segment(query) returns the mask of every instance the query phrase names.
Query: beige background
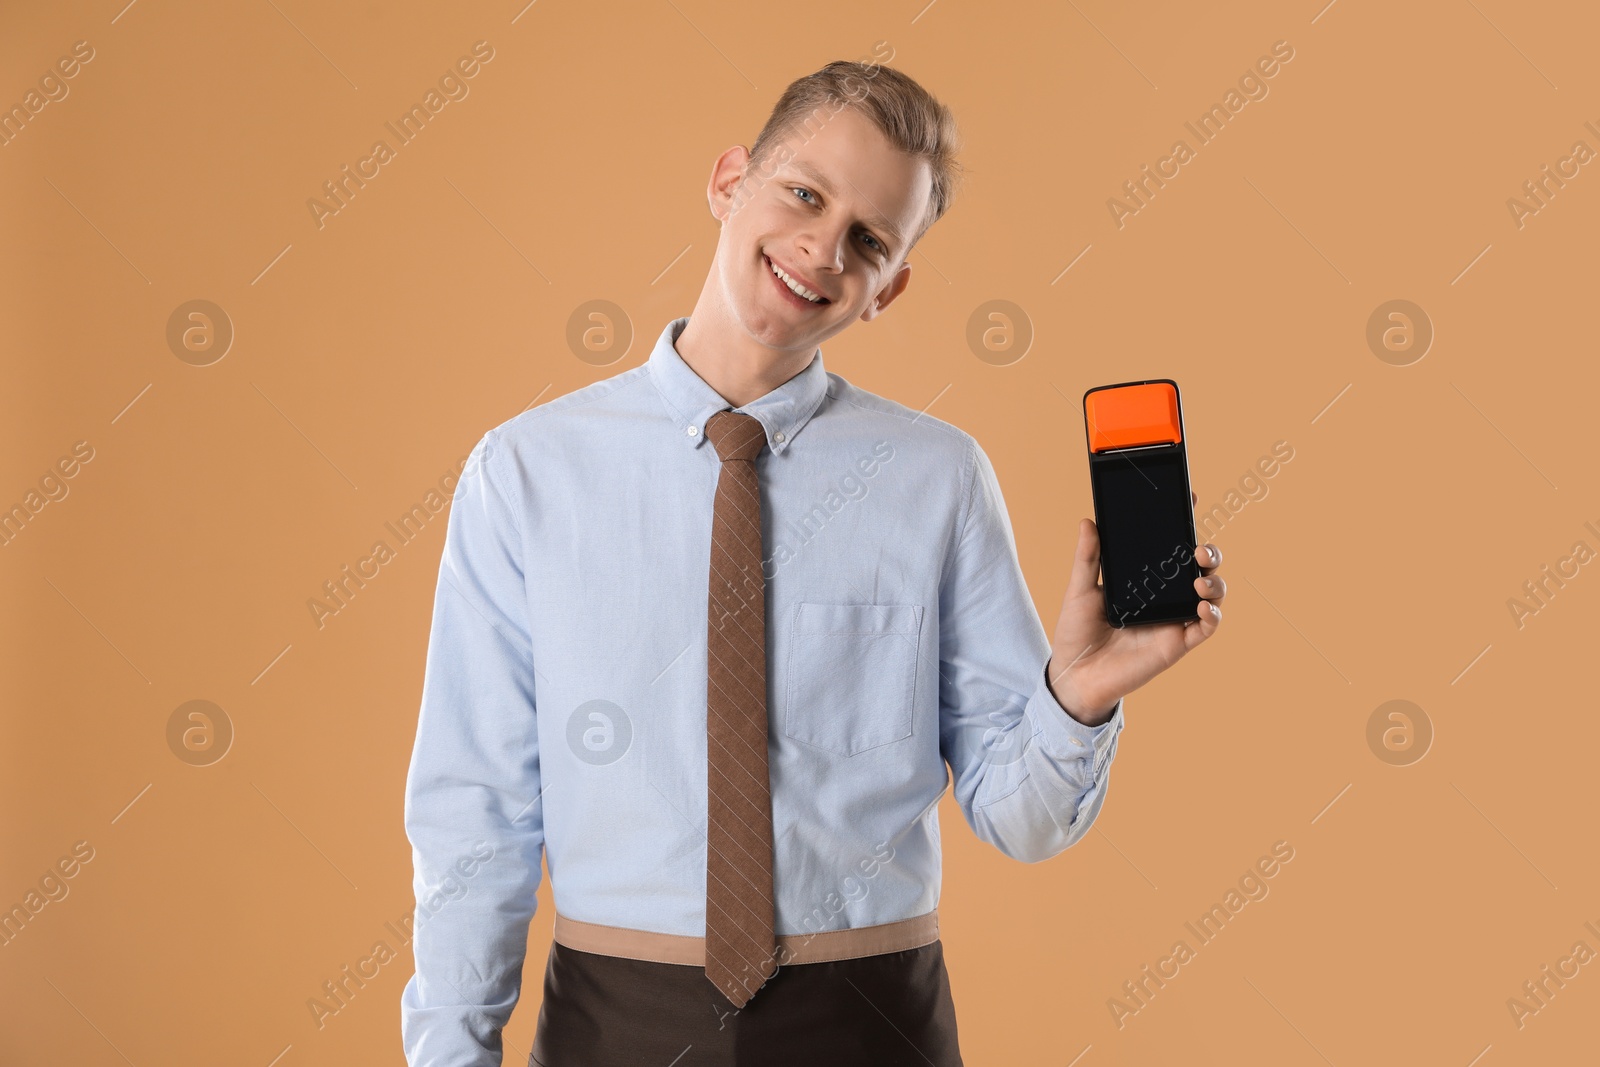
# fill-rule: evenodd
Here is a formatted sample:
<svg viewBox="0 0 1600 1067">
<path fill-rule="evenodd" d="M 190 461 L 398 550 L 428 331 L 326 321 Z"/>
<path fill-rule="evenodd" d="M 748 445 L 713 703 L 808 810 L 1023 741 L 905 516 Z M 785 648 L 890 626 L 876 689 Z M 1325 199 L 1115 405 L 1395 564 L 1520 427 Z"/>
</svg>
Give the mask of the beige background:
<svg viewBox="0 0 1600 1067">
<path fill-rule="evenodd" d="M 1043 865 L 1019 865 L 975 840 L 947 794 L 943 931 L 968 1063 L 1102 1066 L 1180 1062 L 1497 1065 L 1592 1062 L 1600 967 L 1592 961 L 1519 1027 L 1506 1002 L 1581 942 L 1600 952 L 1600 866 L 1594 845 L 1594 643 L 1600 567 L 1585 566 L 1519 628 L 1507 602 L 1582 541 L 1600 550 L 1600 492 L 1592 452 L 1594 247 L 1600 185 L 1591 163 L 1519 228 L 1506 202 L 1600 125 L 1594 13 L 1584 5 L 1302 3 L 978 5 L 953 0 L 759 7 L 722 0 L 457 5 L 110 3 L 12 5 L 0 26 L 0 103 L 18 102 L 81 39 L 95 55 L 0 153 L 5 378 L 0 393 L 0 506 L 20 503 L 81 440 L 94 455 L 0 552 L 4 695 L 0 907 L 17 905 L 80 840 L 94 856 L 0 953 L 0 1063 L 297 1065 L 400 1062 L 398 1001 L 412 958 L 391 927 L 413 907 L 401 808 L 445 516 L 441 515 L 319 630 L 305 605 L 462 459 L 481 433 L 525 408 L 641 363 L 665 321 L 692 308 L 716 240 L 702 188 L 716 153 L 752 139 L 784 83 L 834 58 L 869 58 L 876 42 L 955 109 L 966 136 L 964 193 L 913 254 L 915 281 L 892 312 L 823 346 L 830 370 L 972 432 L 995 459 L 1040 615 L 1053 630 L 1079 517 L 1090 513 L 1078 397 L 1092 384 L 1170 375 L 1184 388 L 1194 482 L 1203 510 L 1221 504 L 1279 440 L 1294 454 L 1216 534 L 1231 589 L 1219 638 L 1133 696 L 1105 812 L 1083 843 Z M 306 205 L 480 39 L 495 51 L 456 100 L 319 229 Z M 1108 203 L 1281 40 L 1295 57 L 1121 229 Z M 622 307 L 637 336 L 607 367 L 578 358 L 564 339 L 574 309 L 601 298 Z M 1368 318 L 1396 298 L 1421 306 L 1436 334 L 1423 359 L 1395 366 L 1368 348 Z M 193 767 L 168 747 L 168 720 L 191 699 L 217 704 L 235 733 L 222 760 Z M 168 346 L 168 319 L 195 298 L 219 306 L 236 333 L 224 358 L 196 367 Z M 1413 701 L 1435 734 L 1424 759 L 1397 767 L 1368 743 L 1368 719 L 1388 700 Z M 1295 854 L 1210 945 L 1185 931 L 1279 840 Z M 982 359 L 966 343 L 969 319 L 990 299 L 1017 304 L 1034 335 L 1025 356 Z M 536 1019 L 551 914 L 545 882 L 506 1062 L 525 1063 Z M 381 940 L 398 956 L 319 1029 L 306 1002 Z M 1182 938 L 1196 956 L 1119 1028 L 1107 1003 Z"/>
</svg>

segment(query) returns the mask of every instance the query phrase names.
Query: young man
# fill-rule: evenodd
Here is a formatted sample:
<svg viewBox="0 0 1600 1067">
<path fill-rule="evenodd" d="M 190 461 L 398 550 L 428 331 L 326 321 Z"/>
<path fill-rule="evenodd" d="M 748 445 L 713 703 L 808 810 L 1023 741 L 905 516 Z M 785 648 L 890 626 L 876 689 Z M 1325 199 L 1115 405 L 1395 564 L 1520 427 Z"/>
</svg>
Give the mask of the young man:
<svg viewBox="0 0 1600 1067">
<path fill-rule="evenodd" d="M 1049 642 L 1028 594 L 994 469 L 974 438 L 945 422 L 862 390 L 824 368 L 819 345 L 856 320 L 872 321 L 907 289 L 910 249 L 950 203 L 955 127 L 948 111 L 909 78 L 889 68 L 836 62 L 790 85 L 752 148 L 730 147 L 714 164 L 707 197 L 722 232 L 694 312 L 665 326 L 646 363 L 527 411 L 485 434 L 455 492 L 440 572 L 404 818 L 415 858 L 416 972 L 403 993 L 403 1043 L 411 1065 L 495 1064 L 516 999 L 544 853 L 553 887 L 554 930 L 532 1063 L 541 1067 L 961 1064 L 937 921 L 940 880 L 939 800 L 948 784 L 974 833 L 1012 858 L 1038 863 L 1081 839 L 1101 808 L 1122 722 L 1122 699 L 1216 632 L 1224 589 L 1214 547 L 1197 547 L 1202 604 L 1195 621 L 1112 630 L 1103 615 L 1095 524 L 1084 518 L 1059 623 Z"/>
</svg>

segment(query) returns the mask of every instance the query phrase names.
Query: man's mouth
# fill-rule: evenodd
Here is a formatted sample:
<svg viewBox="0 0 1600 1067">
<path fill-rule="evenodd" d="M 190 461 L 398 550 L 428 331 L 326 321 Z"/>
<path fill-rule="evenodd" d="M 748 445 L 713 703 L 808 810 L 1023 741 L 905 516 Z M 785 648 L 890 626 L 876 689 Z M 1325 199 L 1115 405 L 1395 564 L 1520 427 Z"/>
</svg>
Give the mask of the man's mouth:
<svg viewBox="0 0 1600 1067">
<path fill-rule="evenodd" d="M 817 307 L 829 304 L 832 301 L 810 289 L 771 261 L 767 256 L 763 255 L 763 261 L 776 287 L 783 296 L 797 306 Z"/>
</svg>

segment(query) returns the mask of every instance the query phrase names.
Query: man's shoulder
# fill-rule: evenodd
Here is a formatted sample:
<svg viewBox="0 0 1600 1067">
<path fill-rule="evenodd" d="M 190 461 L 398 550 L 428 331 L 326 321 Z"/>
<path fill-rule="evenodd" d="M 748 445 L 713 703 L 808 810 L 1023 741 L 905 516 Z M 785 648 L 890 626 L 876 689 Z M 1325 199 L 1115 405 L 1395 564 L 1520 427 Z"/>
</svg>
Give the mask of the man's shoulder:
<svg viewBox="0 0 1600 1067">
<path fill-rule="evenodd" d="M 594 424 L 584 415 L 593 414 L 596 406 L 628 404 L 635 385 L 647 375 L 649 366 L 642 364 L 612 376 L 577 388 L 541 403 L 534 397 L 535 406 L 530 406 L 487 431 L 485 437 L 511 448 L 539 443 L 552 435 L 567 434 Z"/>
<path fill-rule="evenodd" d="M 927 449 L 942 460 L 963 460 L 969 450 L 976 447 L 976 440 L 966 431 L 929 413 L 928 409 L 938 399 L 937 395 L 930 397 L 928 404 L 919 409 L 867 390 L 830 371 L 827 394 L 831 402 L 858 419 L 881 426 L 883 432 L 895 434 L 896 439 Z"/>
</svg>

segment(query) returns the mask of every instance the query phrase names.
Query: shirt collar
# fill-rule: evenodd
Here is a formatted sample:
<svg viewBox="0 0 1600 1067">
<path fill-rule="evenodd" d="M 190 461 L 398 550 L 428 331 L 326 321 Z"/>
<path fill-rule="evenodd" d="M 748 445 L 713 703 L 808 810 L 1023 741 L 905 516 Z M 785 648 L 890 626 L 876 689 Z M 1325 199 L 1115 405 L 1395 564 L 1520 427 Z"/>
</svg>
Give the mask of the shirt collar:
<svg viewBox="0 0 1600 1067">
<path fill-rule="evenodd" d="M 648 360 L 649 374 L 674 415 L 678 435 L 695 448 L 704 443 L 706 419 L 718 411 L 733 407 L 685 362 L 675 348 L 675 342 L 690 319 L 686 316 L 671 321 L 660 335 Z M 763 424 L 771 452 L 781 455 L 819 407 L 828 385 L 820 346 L 806 368 L 767 394 L 734 410 L 753 416 Z"/>
</svg>

